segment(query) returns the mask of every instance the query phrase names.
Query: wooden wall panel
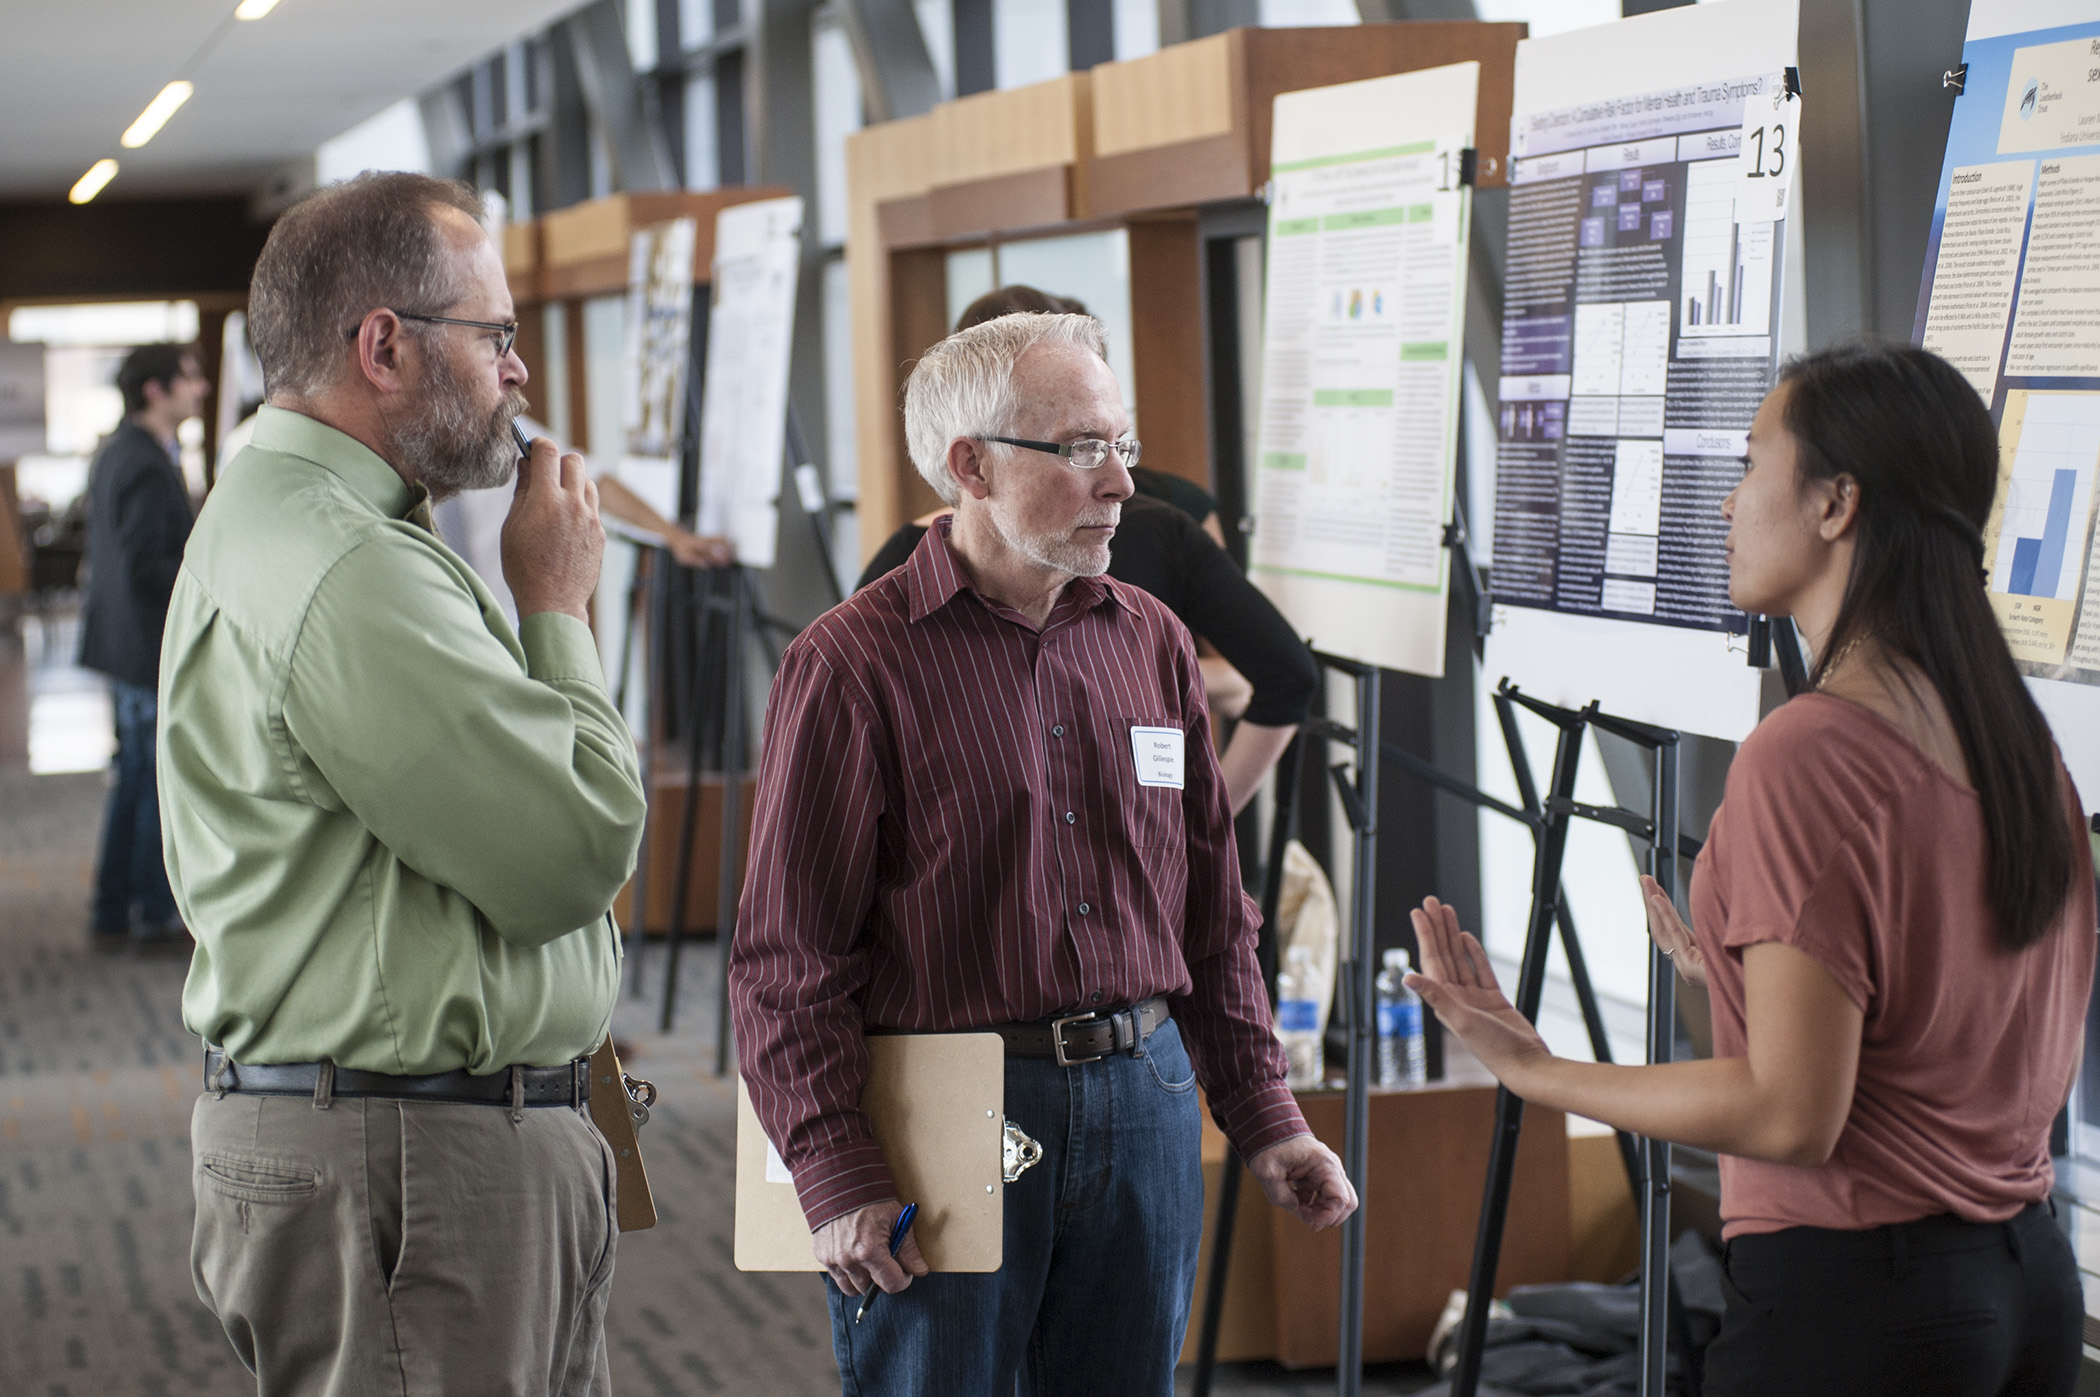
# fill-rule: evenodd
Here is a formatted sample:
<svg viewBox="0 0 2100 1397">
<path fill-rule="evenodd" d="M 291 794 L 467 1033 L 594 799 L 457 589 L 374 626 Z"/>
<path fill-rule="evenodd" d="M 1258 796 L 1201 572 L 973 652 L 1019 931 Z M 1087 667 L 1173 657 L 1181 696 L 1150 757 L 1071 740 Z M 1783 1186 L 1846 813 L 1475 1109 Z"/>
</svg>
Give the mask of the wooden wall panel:
<svg viewBox="0 0 2100 1397">
<path fill-rule="evenodd" d="M 1418 1360 L 1451 1290 L 1465 1288 L 1493 1131 L 1495 1087 L 1483 1084 L 1371 1095 L 1368 1179 L 1365 1191 L 1366 1253 L 1364 1357 L 1367 1362 Z M 1495 1293 L 1504 1294 L 1511 1285 L 1564 1280 L 1569 1262 L 1569 1154 L 1563 1113 L 1532 1106 L 1525 1115 Z M 1278 1361 L 1289 1367 L 1332 1366 L 1337 1360 L 1341 1242 L 1340 1228 L 1313 1234 L 1292 1216 L 1273 1211 Z M 1344 1140 L 1343 1093 L 1300 1094 L 1299 1101 L 1312 1132 L 1339 1154 Z"/>
<path fill-rule="evenodd" d="M 852 321 L 856 435 L 860 494 L 857 511 L 863 563 L 907 517 L 905 474 L 912 474 L 902 448 L 896 389 L 901 382 L 891 324 L 891 255 L 881 235 L 880 208 L 883 202 L 926 194 L 938 171 L 939 151 L 931 115 L 872 126 L 849 136 L 846 143 L 849 227 L 846 255 Z"/>
<path fill-rule="evenodd" d="M 950 333 L 946 317 L 945 253 L 940 248 L 898 251 L 890 255 L 892 336 L 890 404 L 890 432 L 897 460 L 899 523 L 946 506 L 912 463 L 905 442 L 901 407 L 903 386 L 920 354 Z M 870 556 L 896 526 L 894 522 L 888 531 L 862 543 Z"/>
<path fill-rule="evenodd" d="M 1135 221 L 1128 227 L 1133 357 L 1139 434 L 1144 444 L 1143 465 L 1187 478 L 1209 490 L 1211 454 L 1203 324 L 1201 246 L 1196 219 L 1192 216 Z"/>
<path fill-rule="evenodd" d="M 1240 69 L 1247 30 L 1232 31 L 1170 47 L 1143 58 L 1099 65 L 1093 72 L 1095 154 L 1107 156 L 1154 146 L 1181 143 L 1232 132 L 1239 123 L 1235 75 Z"/>
</svg>

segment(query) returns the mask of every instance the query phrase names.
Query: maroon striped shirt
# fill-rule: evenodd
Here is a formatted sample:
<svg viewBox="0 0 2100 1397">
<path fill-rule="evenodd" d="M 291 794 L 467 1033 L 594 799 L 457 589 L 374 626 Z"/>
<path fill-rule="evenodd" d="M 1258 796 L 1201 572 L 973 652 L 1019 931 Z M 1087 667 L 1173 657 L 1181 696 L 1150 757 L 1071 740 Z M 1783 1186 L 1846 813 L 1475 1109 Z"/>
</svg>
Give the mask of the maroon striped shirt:
<svg viewBox="0 0 2100 1397">
<path fill-rule="evenodd" d="M 866 1072 L 864 1030 L 956 1031 L 1168 996 L 1216 1120 L 1245 1156 L 1306 1130 L 1290 1092 L 1253 946 L 1258 911 L 1242 891 L 1227 802 L 1211 747 L 1202 682 L 1189 634 L 1160 602 L 1108 577 L 1071 581 L 1039 632 L 1024 616 L 975 592 L 951 554 L 944 520 L 905 564 L 813 623 L 787 650 L 768 703 L 749 870 L 729 972 L 741 1067 L 759 1119 L 793 1174 L 811 1227 L 897 1193 L 859 1102 Z M 1131 727 L 1170 727 L 1183 733 L 1184 789 L 1138 785 Z"/>
</svg>

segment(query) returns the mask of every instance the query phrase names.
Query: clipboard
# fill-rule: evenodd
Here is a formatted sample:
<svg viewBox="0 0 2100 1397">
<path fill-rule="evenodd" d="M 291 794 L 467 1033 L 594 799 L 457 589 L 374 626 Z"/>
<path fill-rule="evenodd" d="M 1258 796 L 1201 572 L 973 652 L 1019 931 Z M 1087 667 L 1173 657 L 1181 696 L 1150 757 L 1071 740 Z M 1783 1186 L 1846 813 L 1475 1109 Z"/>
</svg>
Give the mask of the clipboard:
<svg viewBox="0 0 2100 1397">
<path fill-rule="evenodd" d="M 912 1233 L 933 1271 L 992 1272 L 1000 1268 L 1003 1252 L 1004 1041 L 994 1033 L 869 1035 L 870 1072 L 862 1101 L 903 1200 L 920 1206 Z M 734 1263 L 742 1271 L 818 1271 L 808 1225 L 792 1181 L 760 1127 L 746 1087 L 739 1078 Z"/>
<path fill-rule="evenodd" d="M 654 1226 L 657 1216 L 637 1137 L 637 1107 L 629 1100 L 624 1083 L 625 1076 L 610 1035 L 590 1056 L 589 1069 L 592 1076 L 592 1090 L 588 1107 L 590 1118 L 615 1152 L 617 1225 L 621 1232 L 645 1230 Z M 641 1109 L 640 1119 L 647 1118 L 647 1109 Z"/>
</svg>

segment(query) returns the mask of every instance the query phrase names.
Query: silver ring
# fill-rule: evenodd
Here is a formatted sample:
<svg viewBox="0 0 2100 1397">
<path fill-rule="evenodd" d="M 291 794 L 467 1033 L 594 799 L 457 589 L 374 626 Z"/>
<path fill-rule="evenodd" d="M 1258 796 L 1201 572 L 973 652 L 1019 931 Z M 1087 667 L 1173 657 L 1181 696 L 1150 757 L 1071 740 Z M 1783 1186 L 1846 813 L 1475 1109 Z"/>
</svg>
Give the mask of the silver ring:
<svg viewBox="0 0 2100 1397">
<path fill-rule="evenodd" d="M 1674 955 L 1674 951 L 1669 949 L 1665 949 L 1658 947 L 1666 958 L 1672 958 Z"/>
</svg>

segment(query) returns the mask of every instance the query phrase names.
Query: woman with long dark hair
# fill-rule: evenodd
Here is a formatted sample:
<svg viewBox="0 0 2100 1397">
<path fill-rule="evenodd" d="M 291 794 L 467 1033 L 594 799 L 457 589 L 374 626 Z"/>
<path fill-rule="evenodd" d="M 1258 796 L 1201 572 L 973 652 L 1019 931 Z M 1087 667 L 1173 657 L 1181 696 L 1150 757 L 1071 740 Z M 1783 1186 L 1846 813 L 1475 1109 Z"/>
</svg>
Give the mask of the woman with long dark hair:
<svg viewBox="0 0 2100 1397">
<path fill-rule="evenodd" d="M 1979 578 L 1982 532 L 1998 473 L 1997 435 L 1973 388 L 1945 361 L 1915 348 L 1856 343 L 1792 361 L 1754 419 L 1743 480 L 1726 500 L 1731 600 L 1745 611 L 1791 616 L 1813 652 L 1812 689 L 1773 712 L 1740 747 L 1692 882 L 1693 933 L 1652 880 L 1643 880 L 1650 932 L 1687 981 L 1708 987 L 1715 1025 L 1712 1059 L 1628 1068 L 1558 1059 L 1500 993 L 1482 947 L 1435 898 L 1413 915 L 1425 969 L 1412 982 L 1443 1021 L 1516 1095 L 1632 1131 L 1720 1153 L 1728 1308 L 1706 1367 L 1708 1394 L 2069 1394 L 2078 1371 L 2083 1304 L 2071 1252 L 2053 1217 L 2048 1133 L 2073 1081 L 2096 954 L 2094 884 L 2075 791 L 2013 663 Z"/>
</svg>

